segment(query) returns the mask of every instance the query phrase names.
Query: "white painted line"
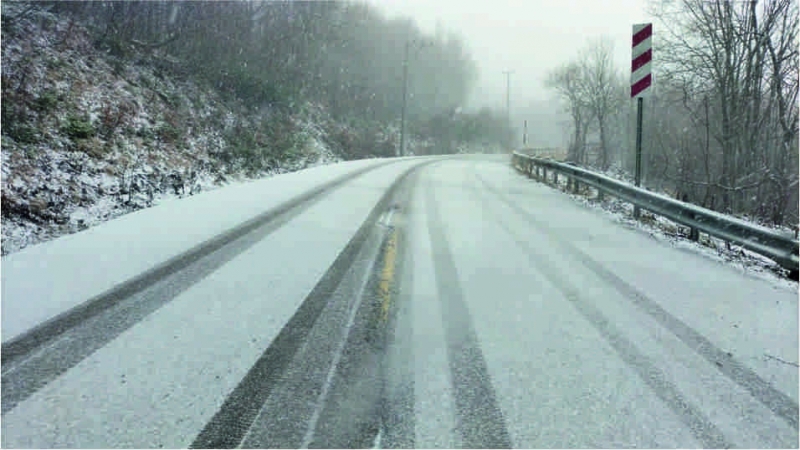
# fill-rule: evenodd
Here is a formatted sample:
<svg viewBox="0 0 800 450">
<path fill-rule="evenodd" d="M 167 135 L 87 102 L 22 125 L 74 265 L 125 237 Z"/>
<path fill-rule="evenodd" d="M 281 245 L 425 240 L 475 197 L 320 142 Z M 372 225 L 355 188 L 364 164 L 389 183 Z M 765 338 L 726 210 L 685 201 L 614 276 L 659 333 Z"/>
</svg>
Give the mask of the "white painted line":
<svg viewBox="0 0 800 450">
<path fill-rule="evenodd" d="M 388 212 L 384 223 L 388 226 L 391 226 L 391 221 L 394 214 L 394 208 L 393 208 L 388 211 Z"/>
<path fill-rule="evenodd" d="M 383 447 L 381 447 L 382 433 L 383 427 L 380 427 L 376 436 L 373 442 L 372 450 L 373 449 L 379 449 Z"/>
</svg>

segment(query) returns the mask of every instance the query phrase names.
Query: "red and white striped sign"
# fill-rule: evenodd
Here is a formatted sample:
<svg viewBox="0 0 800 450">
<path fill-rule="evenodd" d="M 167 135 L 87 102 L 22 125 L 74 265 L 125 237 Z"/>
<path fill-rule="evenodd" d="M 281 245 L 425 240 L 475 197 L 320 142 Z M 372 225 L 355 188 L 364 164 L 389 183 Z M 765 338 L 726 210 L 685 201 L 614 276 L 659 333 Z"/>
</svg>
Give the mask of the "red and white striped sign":
<svg viewBox="0 0 800 450">
<path fill-rule="evenodd" d="M 652 80 L 651 68 L 652 66 L 652 23 L 633 25 L 632 52 L 631 98 L 642 95 L 642 92 L 651 86 Z"/>
</svg>

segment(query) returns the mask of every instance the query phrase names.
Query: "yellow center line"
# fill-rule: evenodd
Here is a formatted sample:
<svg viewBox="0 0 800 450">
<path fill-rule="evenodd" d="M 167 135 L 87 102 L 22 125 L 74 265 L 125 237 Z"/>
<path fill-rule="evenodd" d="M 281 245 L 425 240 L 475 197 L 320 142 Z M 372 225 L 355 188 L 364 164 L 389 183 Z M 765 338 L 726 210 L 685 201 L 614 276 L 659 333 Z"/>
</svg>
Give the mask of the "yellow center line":
<svg viewBox="0 0 800 450">
<path fill-rule="evenodd" d="M 385 251 L 384 258 L 384 264 L 381 275 L 379 286 L 379 294 L 381 298 L 381 320 L 385 322 L 388 320 L 389 309 L 391 300 L 390 290 L 394 277 L 397 240 L 397 230 L 393 229 L 389 237 Z"/>
</svg>

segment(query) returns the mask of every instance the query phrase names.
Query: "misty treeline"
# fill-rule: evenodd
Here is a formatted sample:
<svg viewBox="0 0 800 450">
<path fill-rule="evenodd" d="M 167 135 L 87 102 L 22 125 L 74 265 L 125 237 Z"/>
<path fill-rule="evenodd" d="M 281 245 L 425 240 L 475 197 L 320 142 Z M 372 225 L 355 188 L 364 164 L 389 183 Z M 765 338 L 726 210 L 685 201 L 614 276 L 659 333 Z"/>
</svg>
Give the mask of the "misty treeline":
<svg viewBox="0 0 800 450">
<path fill-rule="evenodd" d="M 276 117 L 303 108 L 322 109 L 330 122 L 326 133 L 345 158 L 394 155 L 398 148 L 403 91 L 403 64 L 408 54 L 407 131 L 426 145 L 411 150 L 424 152 L 449 153 L 477 137 L 473 125 L 478 114 L 464 114 L 460 109 L 477 80 L 477 67 L 460 36 L 441 30 L 427 35 L 409 18 L 388 19 L 372 5 L 355 1 L 189 1 L 61 1 L 48 4 L 56 14 L 66 14 L 90 26 L 97 46 L 121 60 L 145 54 L 149 61 L 169 76 L 199 78 L 255 111 L 262 111 L 271 123 L 266 130 L 271 137 L 287 129 Z M 234 146 L 244 153 L 258 152 L 260 130 L 237 130 L 242 145 Z M 502 130 L 492 130 L 481 139 L 499 139 L 504 135 Z M 453 134 L 454 122 L 461 131 Z M 493 117 L 501 114 L 484 111 Z"/>
<path fill-rule="evenodd" d="M 653 85 L 644 101 L 643 156 L 644 185 L 649 188 L 669 191 L 682 200 L 723 212 L 750 217 L 762 223 L 795 226 L 798 222 L 798 6 L 797 0 L 732 1 L 728 0 L 654 0 L 648 6 L 654 18 Z M 615 166 L 632 174 L 635 162 L 635 100 L 630 98 L 630 67 L 615 67 L 611 60 L 612 42 L 600 39 L 591 42 L 571 62 L 551 71 L 546 84 L 561 98 L 570 119 L 569 160 L 602 170 Z"/>
</svg>

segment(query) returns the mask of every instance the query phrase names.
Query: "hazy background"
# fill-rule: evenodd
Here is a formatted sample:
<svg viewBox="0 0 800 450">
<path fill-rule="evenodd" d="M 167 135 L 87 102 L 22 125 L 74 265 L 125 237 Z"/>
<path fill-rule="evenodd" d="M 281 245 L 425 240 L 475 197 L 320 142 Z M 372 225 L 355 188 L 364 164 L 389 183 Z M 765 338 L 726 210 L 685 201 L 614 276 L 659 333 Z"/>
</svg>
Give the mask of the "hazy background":
<svg viewBox="0 0 800 450">
<path fill-rule="evenodd" d="M 438 26 L 463 36 L 480 70 L 480 79 L 468 105 L 471 109 L 484 106 L 505 108 L 506 96 L 506 78 L 502 71 L 511 70 L 511 113 L 514 126 L 521 129 L 523 120 L 528 120 L 528 142 L 535 146 L 564 146 L 566 142 L 565 118 L 552 94 L 544 88 L 543 83 L 548 71 L 568 61 L 592 38 L 606 36 L 614 40 L 615 59 L 621 69 L 629 67 L 631 30 L 633 23 L 651 22 L 645 12 L 646 0 L 368 0 L 383 9 L 389 17 L 400 15 L 413 17 L 422 29 L 432 31 Z"/>
</svg>

